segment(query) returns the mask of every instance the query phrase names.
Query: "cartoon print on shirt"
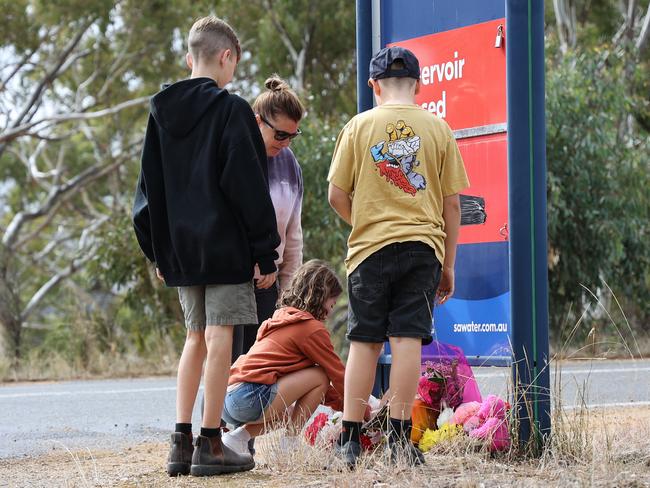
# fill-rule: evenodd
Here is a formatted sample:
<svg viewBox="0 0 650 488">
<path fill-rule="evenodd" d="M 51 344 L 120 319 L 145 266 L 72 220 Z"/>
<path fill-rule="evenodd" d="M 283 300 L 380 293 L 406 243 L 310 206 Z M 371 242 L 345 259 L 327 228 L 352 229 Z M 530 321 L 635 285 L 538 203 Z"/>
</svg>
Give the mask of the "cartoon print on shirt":
<svg viewBox="0 0 650 488">
<path fill-rule="evenodd" d="M 426 181 L 424 177 L 413 169 L 421 164 L 417 159 L 417 152 L 420 147 L 420 137 L 416 135 L 411 127 L 407 125 L 402 119 L 395 124 L 389 123 L 386 127 L 388 141 L 381 141 L 370 148 L 371 155 L 379 171 L 380 176 L 385 177 L 388 182 L 403 190 L 414 197 L 418 190 L 426 189 Z"/>
</svg>

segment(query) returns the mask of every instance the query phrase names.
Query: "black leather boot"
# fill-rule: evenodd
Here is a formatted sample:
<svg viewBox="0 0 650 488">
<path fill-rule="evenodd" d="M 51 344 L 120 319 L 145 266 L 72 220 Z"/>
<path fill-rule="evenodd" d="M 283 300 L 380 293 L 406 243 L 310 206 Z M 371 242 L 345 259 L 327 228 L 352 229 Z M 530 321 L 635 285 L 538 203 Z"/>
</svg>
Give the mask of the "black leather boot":
<svg viewBox="0 0 650 488">
<path fill-rule="evenodd" d="M 191 464 L 193 452 L 192 435 L 176 432 L 171 435 L 171 443 L 167 466 L 167 471 L 170 476 L 187 475 L 190 473 Z"/>
<path fill-rule="evenodd" d="M 194 476 L 209 476 L 230 473 L 247 471 L 253 469 L 255 465 L 253 458 L 248 454 L 240 454 L 236 453 L 223 444 L 220 436 L 208 437 L 197 435 L 190 472 Z"/>
</svg>

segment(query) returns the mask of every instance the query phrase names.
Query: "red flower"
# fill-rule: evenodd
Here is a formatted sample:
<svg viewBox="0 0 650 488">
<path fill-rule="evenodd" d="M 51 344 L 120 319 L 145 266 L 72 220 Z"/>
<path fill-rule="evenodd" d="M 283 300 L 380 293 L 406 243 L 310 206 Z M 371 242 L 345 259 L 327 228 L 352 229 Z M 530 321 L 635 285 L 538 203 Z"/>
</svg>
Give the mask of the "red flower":
<svg viewBox="0 0 650 488">
<path fill-rule="evenodd" d="M 370 437 L 364 434 L 360 434 L 360 441 L 362 449 L 367 451 L 368 450 L 372 449 L 374 447 Z"/>
<path fill-rule="evenodd" d="M 305 434 L 308 441 L 310 445 L 314 445 L 318 434 L 323 427 L 328 421 L 328 415 L 324 413 L 320 413 L 315 417 L 313 421 L 306 429 Z"/>
<path fill-rule="evenodd" d="M 426 404 L 435 409 L 441 409 L 440 405 L 443 400 L 451 407 L 455 408 L 462 403 L 464 382 L 461 384 L 457 371 L 458 361 L 455 359 L 450 362 L 441 360 L 436 362 L 427 361 L 425 364 L 425 370 L 419 380 L 417 394 Z"/>
<path fill-rule="evenodd" d="M 418 384 L 417 393 L 424 402 L 431 407 L 435 408 L 439 408 L 440 401 L 444 392 L 444 380 L 437 378 L 424 375 L 420 377 Z"/>
</svg>

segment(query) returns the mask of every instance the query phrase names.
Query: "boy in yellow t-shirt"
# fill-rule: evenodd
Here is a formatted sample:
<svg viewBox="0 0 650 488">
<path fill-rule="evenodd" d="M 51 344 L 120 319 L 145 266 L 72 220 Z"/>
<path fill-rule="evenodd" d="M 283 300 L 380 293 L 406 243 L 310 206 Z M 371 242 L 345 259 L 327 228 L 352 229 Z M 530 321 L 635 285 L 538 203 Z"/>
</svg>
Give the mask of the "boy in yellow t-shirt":
<svg viewBox="0 0 650 488">
<path fill-rule="evenodd" d="M 351 225 L 346 262 L 348 277 L 349 309 L 348 338 L 351 342 L 345 377 L 343 430 L 335 449 L 350 467 L 354 466 L 360 453 L 359 433 L 367 399 L 372 389 L 376 364 L 384 341 L 389 340 L 392 354 L 389 444 L 392 460 L 404 455 L 411 464 L 422 464 L 424 460 L 420 452 L 410 443 L 411 409 L 420 373 L 421 345 L 431 343 L 432 313 L 435 297 L 441 305 L 453 294 L 456 245 L 460 221 L 460 208 L 458 192 L 469 185 L 464 166 L 455 139 L 447 123 L 415 105 L 415 96 L 420 87 L 418 60 L 411 51 L 398 47 L 383 48 L 370 62 L 370 81 L 378 106 L 356 116 L 345 125 L 338 138 L 329 173 L 329 202 L 342 219 Z"/>
</svg>

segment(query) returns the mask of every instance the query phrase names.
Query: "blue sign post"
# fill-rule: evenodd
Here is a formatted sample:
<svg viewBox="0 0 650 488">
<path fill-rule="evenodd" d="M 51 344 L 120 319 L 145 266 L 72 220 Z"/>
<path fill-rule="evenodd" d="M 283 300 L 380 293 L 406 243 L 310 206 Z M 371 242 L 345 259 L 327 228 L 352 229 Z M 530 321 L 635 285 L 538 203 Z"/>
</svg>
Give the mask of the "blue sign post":
<svg viewBox="0 0 650 488">
<path fill-rule="evenodd" d="M 550 387 L 548 328 L 547 228 L 546 219 L 546 173 L 544 79 L 544 2 L 528 0 L 508 0 L 506 5 L 509 45 L 507 61 L 508 73 L 507 85 L 508 95 L 509 143 L 508 148 L 510 178 L 512 182 L 509 199 L 511 226 L 510 230 L 512 310 L 513 331 L 512 336 L 514 364 L 515 404 L 520 422 L 520 440 L 526 442 L 532 439 L 540 440 L 550 433 Z"/>
<path fill-rule="evenodd" d="M 550 432 L 546 247 L 546 189 L 544 104 L 543 2 L 527 0 L 357 0 L 357 21 L 358 111 L 372 108 L 372 94 L 367 85 L 367 68 L 373 53 L 387 45 L 399 45 L 415 51 L 421 66 L 421 90 L 416 103 L 447 120 L 455 134 L 468 171 L 471 187 L 461 198 L 475 214 L 462 219 L 456 266 L 457 287 L 455 297 L 442 307 L 436 307 L 433 326 L 436 339 L 461 347 L 472 365 L 512 365 L 515 388 L 514 408 L 520 421 L 520 441 L 525 442 Z M 379 363 L 391 364 L 389 345 Z M 387 368 L 379 368 L 384 373 L 379 384 L 387 388 Z"/>
</svg>

